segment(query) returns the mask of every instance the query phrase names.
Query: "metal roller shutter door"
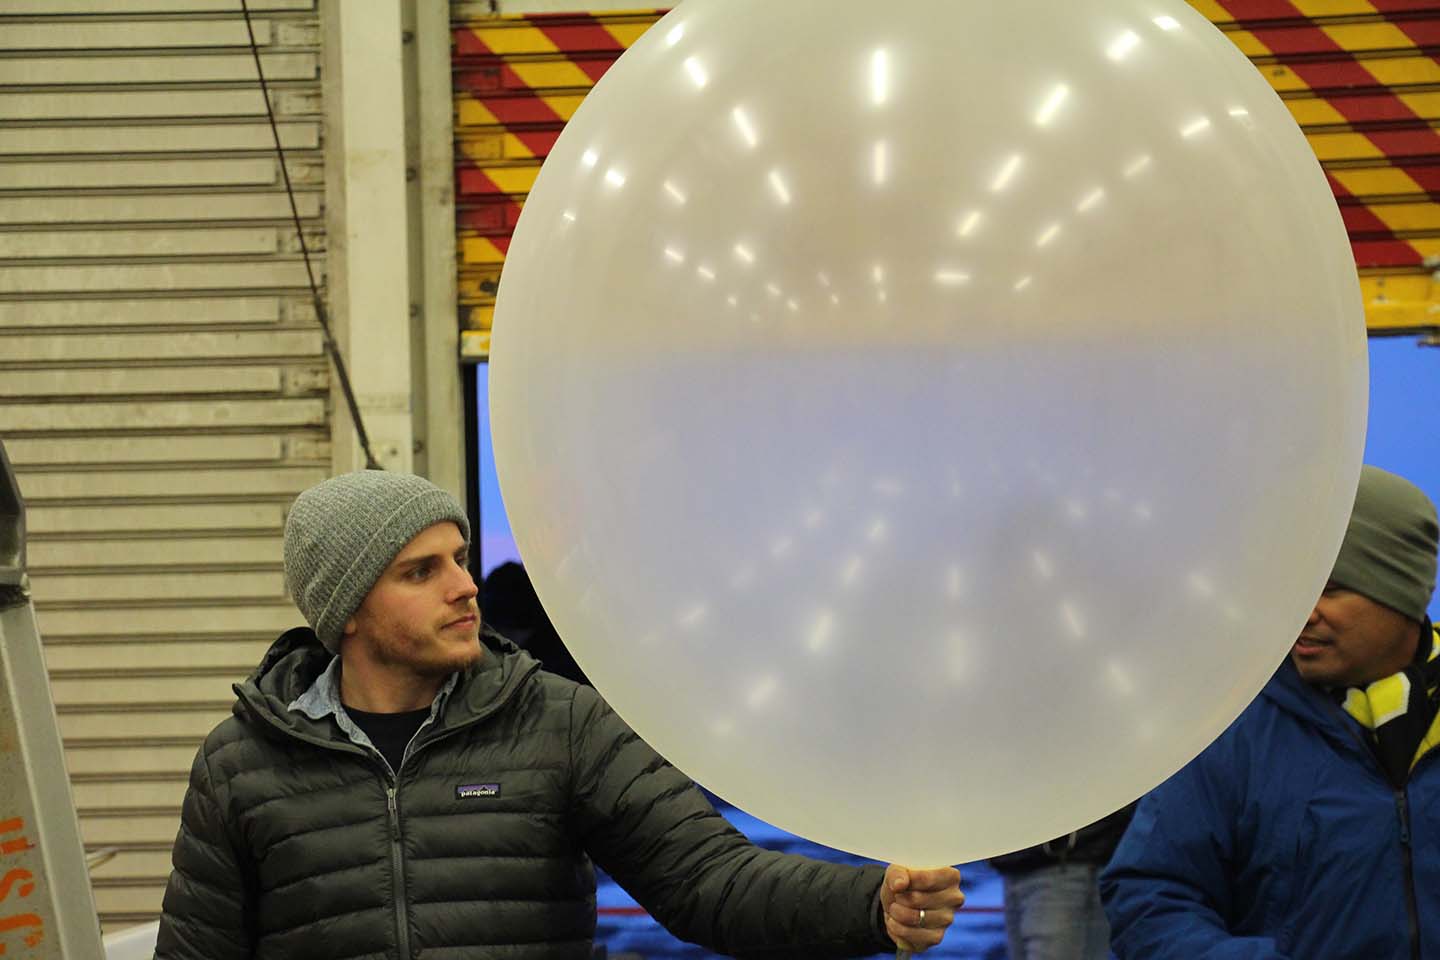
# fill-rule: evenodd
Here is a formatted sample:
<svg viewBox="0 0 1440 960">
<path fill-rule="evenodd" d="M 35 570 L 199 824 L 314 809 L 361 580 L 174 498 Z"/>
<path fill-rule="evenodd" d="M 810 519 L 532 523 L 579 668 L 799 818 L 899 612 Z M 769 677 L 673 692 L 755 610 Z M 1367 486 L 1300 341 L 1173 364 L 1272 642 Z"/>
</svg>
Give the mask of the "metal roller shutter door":
<svg viewBox="0 0 1440 960">
<path fill-rule="evenodd" d="M 330 473 L 329 377 L 238 0 L 5 0 L 0 15 L 0 428 L 30 510 L 30 559 L 34 595 L 86 848 L 118 848 L 116 856 L 93 871 L 97 903 L 106 932 L 153 918 L 159 909 L 189 765 L 200 738 L 230 709 L 230 684 L 248 674 L 275 633 L 300 621 L 283 590 L 280 551 L 283 511 L 293 494 Z M 312 255 L 324 249 L 320 30 L 314 0 L 251 0 L 252 17 Z"/>
</svg>

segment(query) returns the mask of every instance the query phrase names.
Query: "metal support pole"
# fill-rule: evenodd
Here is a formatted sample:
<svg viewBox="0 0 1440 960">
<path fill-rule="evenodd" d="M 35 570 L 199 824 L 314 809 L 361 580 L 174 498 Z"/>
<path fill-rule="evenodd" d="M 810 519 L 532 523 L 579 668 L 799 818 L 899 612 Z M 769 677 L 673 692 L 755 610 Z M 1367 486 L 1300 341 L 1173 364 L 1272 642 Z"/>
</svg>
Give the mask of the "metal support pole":
<svg viewBox="0 0 1440 960">
<path fill-rule="evenodd" d="M 3 446 L 0 442 L 0 955 L 31 960 L 98 960 L 103 956 L 100 933 L 77 819 L 63 757 L 62 745 L 25 571 L 25 507 Z"/>
</svg>

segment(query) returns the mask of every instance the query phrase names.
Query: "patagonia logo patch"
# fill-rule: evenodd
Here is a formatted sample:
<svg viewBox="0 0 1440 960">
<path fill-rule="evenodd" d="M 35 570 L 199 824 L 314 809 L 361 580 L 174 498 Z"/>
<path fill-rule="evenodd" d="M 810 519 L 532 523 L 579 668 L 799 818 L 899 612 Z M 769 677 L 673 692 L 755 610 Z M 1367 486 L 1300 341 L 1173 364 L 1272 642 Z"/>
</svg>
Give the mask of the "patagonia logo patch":
<svg viewBox="0 0 1440 960">
<path fill-rule="evenodd" d="M 479 783 L 481 784 L 460 785 L 456 787 L 456 800 L 499 797 L 502 786 L 498 783 Z"/>
</svg>

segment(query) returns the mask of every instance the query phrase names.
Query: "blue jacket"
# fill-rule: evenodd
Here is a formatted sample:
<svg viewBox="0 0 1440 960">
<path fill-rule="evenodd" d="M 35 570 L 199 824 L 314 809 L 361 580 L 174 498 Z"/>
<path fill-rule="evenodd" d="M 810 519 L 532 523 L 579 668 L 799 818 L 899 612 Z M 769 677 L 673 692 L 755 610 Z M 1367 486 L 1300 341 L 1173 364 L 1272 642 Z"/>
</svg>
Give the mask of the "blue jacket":
<svg viewBox="0 0 1440 960">
<path fill-rule="evenodd" d="M 1143 799 L 1100 884 L 1116 953 L 1123 960 L 1440 960 L 1440 750 L 1432 751 L 1418 761 L 1403 792 L 1392 788 L 1366 744 L 1362 729 L 1324 694 L 1306 685 L 1287 660 L 1261 693 L 1223 735 L 1186 767 Z"/>
</svg>

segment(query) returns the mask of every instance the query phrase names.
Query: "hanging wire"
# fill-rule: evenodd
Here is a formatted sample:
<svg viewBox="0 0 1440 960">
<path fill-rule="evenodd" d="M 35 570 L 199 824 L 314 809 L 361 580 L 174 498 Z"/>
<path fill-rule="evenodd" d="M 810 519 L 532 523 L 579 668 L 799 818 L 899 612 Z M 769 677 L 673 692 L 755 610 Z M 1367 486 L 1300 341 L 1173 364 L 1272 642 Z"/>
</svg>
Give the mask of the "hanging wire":
<svg viewBox="0 0 1440 960">
<path fill-rule="evenodd" d="M 365 456 L 367 469 L 383 469 L 373 453 L 343 359 L 333 336 L 324 304 L 316 279 L 285 156 L 254 32 L 247 0 L 240 0 L 250 46 L 288 200 L 297 237 L 302 254 L 316 318 L 322 330 L 324 345 L 336 372 L 356 433 Z"/>
</svg>

